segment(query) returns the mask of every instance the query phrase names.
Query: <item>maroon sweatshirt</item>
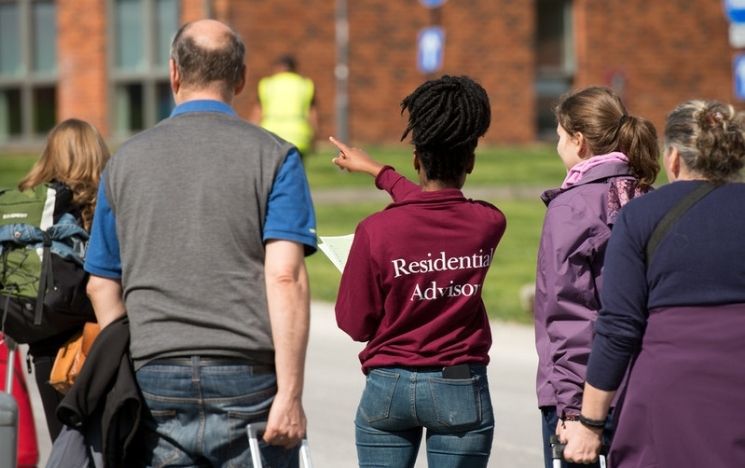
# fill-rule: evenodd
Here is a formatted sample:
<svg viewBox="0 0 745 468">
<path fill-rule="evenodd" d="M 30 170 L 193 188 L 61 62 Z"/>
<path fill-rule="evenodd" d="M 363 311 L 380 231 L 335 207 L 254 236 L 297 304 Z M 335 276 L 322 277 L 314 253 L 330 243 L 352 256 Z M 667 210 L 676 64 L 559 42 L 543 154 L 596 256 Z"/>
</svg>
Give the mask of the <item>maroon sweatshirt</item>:
<svg viewBox="0 0 745 468">
<path fill-rule="evenodd" d="M 491 339 L 489 323 L 481 295 L 484 279 L 506 226 L 506 220 L 501 211 L 489 203 L 467 199 L 458 188 L 425 192 L 387 166 L 376 178 L 376 185 L 392 194 L 394 203 L 365 219 L 358 226 L 341 282 L 336 305 L 337 325 L 355 340 L 369 342 L 359 356 L 365 373 L 371 368 L 396 366 L 417 367 L 444 366 L 466 363 L 488 364 Z"/>
</svg>

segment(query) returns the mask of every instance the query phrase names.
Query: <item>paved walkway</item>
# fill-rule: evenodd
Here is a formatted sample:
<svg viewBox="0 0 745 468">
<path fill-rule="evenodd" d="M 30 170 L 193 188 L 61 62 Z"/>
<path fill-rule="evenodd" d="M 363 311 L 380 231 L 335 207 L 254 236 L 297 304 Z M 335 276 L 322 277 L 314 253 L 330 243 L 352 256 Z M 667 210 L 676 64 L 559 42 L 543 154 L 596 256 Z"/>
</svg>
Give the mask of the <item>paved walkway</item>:
<svg viewBox="0 0 745 468">
<path fill-rule="evenodd" d="M 364 376 L 360 370 L 357 355 L 363 344 L 354 342 L 336 327 L 332 304 L 315 302 L 312 305 L 312 318 L 309 348 L 307 358 L 304 404 L 308 418 L 308 432 L 314 468 L 347 468 L 356 466 L 353 419 L 358 401 L 364 386 Z M 534 385 L 536 362 L 532 329 L 526 326 L 499 322 L 492 322 L 493 342 L 489 378 L 496 423 L 490 467 L 531 468 L 542 465 L 542 453 L 540 449 L 540 420 L 535 400 Z M 51 447 L 33 376 L 26 374 L 32 394 L 36 424 L 41 452 L 40 466 L 45 466 Z M 421 450 L 416 468 L 426 467 L 426 457 Z"/>
<path fill-rule="evenodd" d="M 332 304 L 313 303 L 311 337 L 308 353 L 304 402 L 309 421 L 308 430 L 312 459 L 316 468 L 346 468 L 357 466 L 353 422 L 356 408 L 364 386 L 364 379 L 357 356 L 363 345 L 355 342 L 336 327 Z M 534 348 L 532 327 L 499 322 L 492 322 L 493 344 L 488 372 L 496 425 L 489 467 L 532 468 L 542 466 L 540 415 L 537 409 L 534 384 L 537 358 Z M 426 457 L 421 449 L 416 468 L 426 467 Z"/>
</svg>

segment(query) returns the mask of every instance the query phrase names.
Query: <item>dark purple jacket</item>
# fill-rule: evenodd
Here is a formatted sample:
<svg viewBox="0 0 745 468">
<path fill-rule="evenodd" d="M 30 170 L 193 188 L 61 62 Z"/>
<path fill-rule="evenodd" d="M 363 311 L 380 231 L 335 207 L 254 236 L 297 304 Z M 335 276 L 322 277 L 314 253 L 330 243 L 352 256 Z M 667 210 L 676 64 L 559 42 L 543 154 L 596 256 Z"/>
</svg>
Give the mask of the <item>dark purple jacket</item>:
<svg viewBox="0 0 745 468">
<path fill-rule="evenodd" d="M 595 325 L 595 337 L 587 372 L 587 381 L 601 390 L 618 390 L 628 363 L 633 361 L 621 408 L 614 413 L 617 424 L 610 451 L 609 466 L 656 468 L 679 467 L 745 467 L 745 425 L 742 420 L 745 404 L 745 264 L 745 183 L 725 183 L 692 206 L 672 225 L 659 244 L 652 259 L 647 261 L 646 248 L 656 225 L 678 203 L 701 185 L 703 181 L 679 181 L 667 185 L 624 208 L 616 223 L 607 249 L 604 270 L 603 306 Z"/>
<path fill-rule="evenodd" d="M 599 290 L 602 285 L 602 265 L 605 249 L 611 233 L 610 229 L 620 208 L 628 201 L 641 193 L 627 165 L 620 162 L 610 162 L 590 169 L 577 184 L 566 189 L 554 189 L 546 192 L 541 196 L 547 207 L 537 259 L 536 292 L 534 308 L 536 347 L 538 355 L 537 392 L 539 406 L 555 406 L 558 414 L 578 414 L 581 404 L 583 386 L 593 333 L 593 325 L 600 307 Z"/>
<path fill-rule="evenodd" d="M 742 417 L 745 406 L 745 372 L 744 368 L 745 304 L 722 304 L 718 305 L 662 307 L 650 310 L 639 353 L 632 368 L 610 451 L 610 466 L 656 468 L 679 467 L 745 467 L 745 428 Z"/>
</svg>

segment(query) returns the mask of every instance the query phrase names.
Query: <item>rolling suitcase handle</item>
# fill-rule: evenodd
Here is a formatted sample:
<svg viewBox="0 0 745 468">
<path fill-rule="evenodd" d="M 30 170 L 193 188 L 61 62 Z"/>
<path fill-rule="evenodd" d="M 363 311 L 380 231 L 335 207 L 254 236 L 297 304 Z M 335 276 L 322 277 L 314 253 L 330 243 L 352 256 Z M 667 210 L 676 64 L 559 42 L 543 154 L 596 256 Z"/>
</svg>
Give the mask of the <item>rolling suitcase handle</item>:
<svg viewBox="0 0 745 468">
<path fill-rule="evenodd" d="M 550 442 L 552 450 L 552 464 L 553 468 L 562 468 L 563 456 L 563 452 L 566 444 L 561 444 L 555 434 L 550 437 Z M 600 468 L 607 468 L 606 455 L 603 453 L 601 453 L 598 458 L 598 464 Z"/>
<path fill-rule="evenodd" d="M 5 378 L 5 385 L 3 391 L 0 395 L 0 466 L 5 467 L 15 467 L 17 459 L 18 427 L 18 406 L 12 395 L 13 372 L 15 361 L 16 344 L 13 340 L 6 336 L 1 336 L 0 343 L 4 340 L 8 349 L 7 362 L 7 370 Z"/>
<path fill-rule="evenodd" d="M 266 422 L 262 422 L 258 423 L 250 424 L 246 426 L 250 452 L 253 468 L 262 468 L 262 463 L 258 440 L 259 434 L 264 432 L 266 428 Z M 301 442 L 299 457 L 300 457 L 301 465 L 305 468 L 312 468 L 312 464 L 310 456 L 307 438 L 303 438 Z"/>
<path fill-rule="evenodd" d="M 11 338 L 6 335 L 0 335 L 0 343 L 4 342 L 8 350 L 7 359 L 7 367 L 6 372 L 4 389 L 5 393 L 11 394 L 12 392 L 13 376 L 15 357 L 17 346 L 16 342 Z"/>
</svg>

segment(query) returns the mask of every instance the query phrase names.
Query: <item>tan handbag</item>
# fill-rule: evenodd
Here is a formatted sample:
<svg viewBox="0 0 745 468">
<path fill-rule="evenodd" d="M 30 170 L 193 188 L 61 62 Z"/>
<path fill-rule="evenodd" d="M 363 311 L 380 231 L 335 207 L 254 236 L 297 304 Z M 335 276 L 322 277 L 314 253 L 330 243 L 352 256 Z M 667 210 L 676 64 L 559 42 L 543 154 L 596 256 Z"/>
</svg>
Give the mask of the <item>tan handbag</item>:
<svg viewBox="0 0 745 468">
<path fill-rule="evenodd" d="M 66 393 L 72 386 L 75 380 L 82 368 L 89 350 L 100 331 L 100 327 L 97 323 L 89 322 L 84 325 L 83 330 L 74 336 L 60 348 L 54 361 L 50 375 L 49 382 L 56 390 L 62 393 Z"/>
</svg>

